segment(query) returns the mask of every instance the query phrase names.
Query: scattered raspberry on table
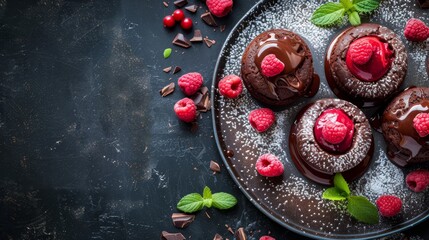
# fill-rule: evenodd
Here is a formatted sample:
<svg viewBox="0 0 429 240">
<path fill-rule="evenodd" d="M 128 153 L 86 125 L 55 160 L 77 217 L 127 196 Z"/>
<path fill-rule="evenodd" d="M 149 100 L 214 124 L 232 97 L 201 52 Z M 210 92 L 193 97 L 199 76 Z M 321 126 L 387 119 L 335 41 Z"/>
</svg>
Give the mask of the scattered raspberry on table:
<svg viewBox="0 0 429 240">
<path fill-rule="evenodd" d="M 415 18 L 411 18 L 406 24 L 404 31 L 404 34 L 406 38 L 410 41 L 421 42 L 426 40 L 429 36 L 429 29 L 426 25 L 425 23 L 420 20 Z"/>
<path fill-rule="evenodd" d="M 185 74 L 178 79 L 178 84 L 180 88 L 185 94 L 185 95 L 190 96 L 194 94 L 199 90 L 203 83 L 203 78 L 201 74 L 196 72 L 193 72 Z"/>
<path fill-rule="evenodd" d="M 379 212 L 382 216 L 387 217 L 391 217 L 395 216 L 401 211 L 402 205 L 402 200 L 399 198 L 395 196 L 391 195 L 382 195 L 376 200 L 376 204 L 379 210 Z"/>
<path fill-rule="evenodd" d="M 256 169 L 259 174 L 266 177 L 274 177 L 282 175 L 284 171 L 284 167 L 283 164 L 275 155 L 271 154 L 262 154 L 258 159 L 256 163 Z"/>
<path fill-rule="evenodd" d="M 266 131 L 274 124 L 275 120 L 275 115 L 273 111 L 271 109 L 267 108 L 262 108 L 251 111 L 248 117 L 249 122 L 253 128 L 259 132 L 264 132 Z"/>
<path fill-rule="evenodd" d="M 196 105 L 195 104 L 193 100 L 189 98 L 184 98 L 180 100 L 174 105 L 174 110 L 176 114 L 177 117 L 181 120 L 185 122 L 192 122 L 196 119 L 197 113 Z"/>
<path fill-rule="evenodd" d="M 219 81 L 218 86 L 218 87 L 220 94 L 228 98 L 232 98 L 233 99 L 238 97 L 241 93 L 243 89 L 241 77 L 234 75 L 228 75 Z"/>
<path fill-rule="evenodd" d="M 413 191 L 416 192 L 421 192 L 425 190 L 426 190 L 429 185 L 429 171 L 427 170 L 415 170 L 407 175 L 406 178 L 406 182 L 407 186 Z"/>
<path fill-rule="evenodd" d="M 219 17 L 223 17 L 227 15 L 232 9 L 233 5 L 233 0 L 206 0 L 206 4 L 209 10 L 214 16 Z"/>
</svg>

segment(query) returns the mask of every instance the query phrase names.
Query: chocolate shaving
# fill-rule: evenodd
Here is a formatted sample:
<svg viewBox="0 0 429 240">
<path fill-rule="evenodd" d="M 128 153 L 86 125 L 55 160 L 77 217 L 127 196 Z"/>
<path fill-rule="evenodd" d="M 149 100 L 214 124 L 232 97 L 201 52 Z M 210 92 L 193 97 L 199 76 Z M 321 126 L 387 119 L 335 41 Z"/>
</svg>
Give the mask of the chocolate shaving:
<svg viewBox="0 0 429 240">
<path fill-rule="evenodd" d="M 191 224 L 194 220 L 195 219 L 195 215 L 191 215 L 182 213 L 173 213 L 171 217 L 173 222 L 173 225 L 178 228 L 185 228 Z"/>
<path fill-rule="evenodd" d="M 186 0 L 176 0 L 178 1 L 174 1 L 174 5 L 179 8 L 180 8 L 188 4 L 188 1 Z"/>
<path fill-rule="evenodd" d="M 215 172 L 220 172 L 220 166 L 217 162 L 213 161 L 210 161 L 210 169 Z"/>
<path fill-rule="evenodd" d="M 166 73 L 169 73 L 171 71 L 172 67 L 170 66 L 171 67 L 167 67 L 162 70 Z"/>
<path fill-rule="evenodd" d="M 203 40 L 202 33 L 201 35 L 201 30 L 197 29 L 194 31 L 194 35 L 193 38 L 190 39 L 191 42 L 202 42 Z"/>
<path fill-rule="evenodd" d="M 209 48 L 217 42 L 214 40 L 208 39 L 210 38 L 206 37 L 203 39 L 206 44 Z"/>
<path fill-rule="evenodd" d="M 168 7 L 169 6 L 167 2 L 163 1 L 163 5 L 166 7 Z"/>
<path fill-rule="evenodd" d="M 182 33 L 178 33 L 173 40 L 172 43 L 176 45 L 184 48 L 188 48 L 191 47 L 191 44 L 185 37 Z"/>
<path fill-rule="evenodd" d="M 235 232 L 235 236 L 237 240 L 247 240 L 247 237 L 245 232 L 243 228 L 242 227 L 240 228 Z"/>
<path fill-rule="evenodd" d="M 185 7 L 185 9 L 192 13 L 194 13 L 198 10 L 198 6 L 196 5 L 192 5 Z"/>
<path fill-rule="evenodd" d="M 217 233 L 216 234 L 213 239 L 214 240 L 223 240 L 223 237 Z"/>
<path fill-rule="evenodd" d="M 208 211 L 205 211 L 206 216 L 210 219 L 211 219 L 210 215 L 206 212 Z"/>
<path fill-rule="evenodd" d="M 162 88 L 160 91 L 161 96 L 164 97 L 174 92 L 175 90 L 175 83 L 173 82 L 168 85 Z"/>
<path fill-rule="evenodd" d="M 220 29 L 221 32 L 225 31 L 226 26 L 225 25 L 221 25 L 220 28 Z"/>
<path fill-rule="evenodd" d="M 181 71 L 181 67 L 177 66 L 176 66 L 173 71 L 173 74 L 175 74 Z"/>
<path fill-rule="evenodd" d="M 186 238 L 180 233 L 171 233 L 164 231 L 162 231 L 161 238 L 163 240 L 185 240 Z"/>
<path fill-rule="evenodd" d="M 234 234 L 234 232 L 231 227 L 226 224 L 225 225 L 225 226 L 230 233 L 233 234 Z"/>
<path fill-rule="evenodd" d="M 213 27 L 217 27 L 218 26 L 215 20 L 210 12 L 207 12 L 201 15 L 201 19 L 208 25 Z"/>
</svg>

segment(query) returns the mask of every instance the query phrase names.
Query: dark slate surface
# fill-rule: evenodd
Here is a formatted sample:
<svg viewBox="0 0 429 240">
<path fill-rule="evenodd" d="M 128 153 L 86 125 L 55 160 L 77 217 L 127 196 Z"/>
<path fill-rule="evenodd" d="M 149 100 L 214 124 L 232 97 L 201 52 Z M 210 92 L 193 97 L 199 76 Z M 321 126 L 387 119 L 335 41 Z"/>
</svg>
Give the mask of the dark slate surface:
<svg viewBox="0 0 429 240">
<path fill-rule="evenodd" d="M 199 9 L 196 15 L 186 12 L 194 21 L 195 27 L 217 42 L 211 49 L 200 43 L 187 50 L 172 45 L 171 41 L 180 28 L 164 30 L 161 19 L 175 9 L 171 1 L 166 9 L 159 0 L 0 0 L 0 225 L 0 239 L 158 239 L 161 231 L 180 232 L 193 239 L 212 239 L 216 232 L 231 239 L 232 235 L 226 230 L 225 223 L 233 228 L 244 227 L 256 239 L 269 232 L 278 239 L 304 239 L 279 226 L 260 213 L 241 193 L 223 167 L 221 174 L 213 175 L 209 168 L 209 160 L 221 161 L 213 137 L 210 113 L 201 114 L 198 131 L 192 132 L 190 126 L 179 122 L 172 111 L 173 104 L 183 96 L 180 90 L 163 99 L 157 91 L 185 72 L 196 71 L 203 73 L 206 85 L 210 86 L 215 63 L 222 44 L 231 29 L 257 0 L 235 1 L 234 13 L 218 22 L 227 26 L 225 32 L 216 31 L 202 23 L 198 17 L 205 9 Z M 230 211 L 207 210 L 209 219 L 203 211 L 197 214 L 196 221 L 183 231 L 173 228 L 170 217 L 180 197 L 190 192 L 201 191 L 206 184 L 215 192 L 222 191 L 229 192 L 238 197 L 239 205 Z M 424 230 L 427 222 L 409 231 L 411 235 L 429 239 L 429 232 Z M 182 72 L 176 75 L 164 74 L 161 69 L 170 65 L 183 67 Z M 163 59 L 162 52 L 167 47 L 173 47 L 173 55 L 168 59 Z"/>
</svg>

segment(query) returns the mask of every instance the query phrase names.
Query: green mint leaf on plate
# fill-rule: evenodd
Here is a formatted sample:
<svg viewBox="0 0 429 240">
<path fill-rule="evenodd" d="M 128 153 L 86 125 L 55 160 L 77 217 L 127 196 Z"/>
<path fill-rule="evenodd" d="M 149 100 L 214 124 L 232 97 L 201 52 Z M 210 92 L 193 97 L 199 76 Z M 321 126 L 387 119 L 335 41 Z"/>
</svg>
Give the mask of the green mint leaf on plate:
<svg viewBox="0 0 429 240">
<path fill-rule="evenodd" d="M 218 192 L 220 193 L 215 193 L 212 195 L 212 199 L 213 201 L 212 206 L 219 209 L 227 209 L 231 208 L 236 205 L 237 201 L 237 199 L 233 196 L 230 194 L 222 192 Z"/>
<path fill-rule="evenodd" d="M 346 11 L 352 8 L 353 6 L 353 2 L 352 4 L 351 0 L 340 0 L 339 2 L 341 3 L 346 10 Z"/>
<path fill-rule="evenodd" d="M 179 201 L 176 208 L 186 213 L 192 213 L 201 210 L 204 206 L 204 200 L 202 196 L 200 194 L 196 193 L 192 193 L 185 196 Z"/>
<path fill-rule="evenodd" d="M 203 193 L 204 205 L 209 208 L 212 206 L 212 193 L 209 187 L 206 186 L 203 191 Z"/>
<path fill-rule="evenodd" d="M 345 195 L 343 191 L 335 187 L 332 187 L 327 189 L 323 192 L 322 197 L 324 199 L 337 201 L 340 200 L 346 200 L 347 198 L 348 197 L 343 195 Z"/>
<path fill-rule="evenodd" d="M 163 55 L 165 59 L 169 57 L 170 57 L 171 53 L 172 53 L 172 49 L 170 48 L 168 48 L 164 50 Z"/>
<path fill-rule="evenodd" d="M 322 27 L 326 27 L 331 26 L 341 21 L 344 16 L 344 14 L 346 10 L 342 4 L 340 3 L 326 3 L 318 8 L 313 14 L 311 18 L 311 22 L 317 26 Z"/>
<path fill-rule="evenodd" d="M 346 196 L 349 196 L 351 192 L 346 181 L 342 175 L 341 173 L 336 173 L 334 177 L 334 184 L 335 188 L 336 188 L 346 193 Z"/>
<path fill-rule="evenodd" d="M 373 204 L 366 198 L 362 196 L 350 196 L 348 199 L 348 203 L 347 208 L 349 213 L 355 218 L 359 221 L 369 224 L 376 224 L 379 222 L 379 218 L 378 211 L 377 207 Z"/>
<path fill-rule="evenodd" d="M 354 9 L 360 13 L 367 13 L 371 12 L 375 10 L 379 7 L 380 3 L 380 0 L 353 0 L 353 3 Z"/>
<path fill-rule="evenodd" d="M 348 14 L 349 21 L 353 26 L 357 26 L 361 24 L 360 16 L 359 16 L 358 12 L 354 11 Z"/>
</svg>

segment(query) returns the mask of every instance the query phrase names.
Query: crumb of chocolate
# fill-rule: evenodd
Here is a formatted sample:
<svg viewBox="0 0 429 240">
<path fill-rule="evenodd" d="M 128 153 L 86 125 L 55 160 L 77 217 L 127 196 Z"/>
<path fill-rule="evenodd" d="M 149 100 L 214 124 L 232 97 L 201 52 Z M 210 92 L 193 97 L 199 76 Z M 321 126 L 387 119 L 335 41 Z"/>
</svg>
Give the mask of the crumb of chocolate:
<svg viewBox="0 0 429 240">
<path fill-rule="evenodd" d="M 166 7 L 170 6 L 169 5 L 167 2 L 163 1 L 163 5 Z"/>
<path fill-rule="evenodd" d="M 171 83 L 161 89 L 160 92 L 161 96 L 164 97 L 169 95 L 175 91 L 175 84 L 176 83 L 172 82 Z"/>
<path fill-rule="evenodd" d="M 173 71 L 173 74 L 175 74 L 181 71 L 181 67 L 177 66 L 176 66 Z"/>
<path fill-rule="evenodd" d="M 172 67 L 170 66 L 165 68 L 162 70 L 166 73 L 169 73 L 171 71 Z"/>
<path fill-rule="evenodd" d="M 210 40 L 207 36 L 203 39 L 207 46 L 207 47 L 211 48 L 210 47 L 216 43 L 216 41 L 211 39 Z"/>
</svg>

